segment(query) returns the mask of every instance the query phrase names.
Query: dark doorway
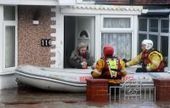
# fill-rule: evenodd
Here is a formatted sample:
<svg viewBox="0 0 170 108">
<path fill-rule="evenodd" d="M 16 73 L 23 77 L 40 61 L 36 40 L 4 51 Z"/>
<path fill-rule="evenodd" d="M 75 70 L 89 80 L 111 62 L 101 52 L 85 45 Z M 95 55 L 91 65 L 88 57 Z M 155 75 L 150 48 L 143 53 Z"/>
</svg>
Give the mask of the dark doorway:
<svg viewBox="0 0 170 108">
<path fill-rule="evenodd" d="M 64 19 L 64 68 L 68 68 L 70 67 L 69 62 L 69 58 L 71 54 L 71 53 L 74 49 L 75 45 L 75 17 L 73 16 L 65 16 Z"/>
</svg>

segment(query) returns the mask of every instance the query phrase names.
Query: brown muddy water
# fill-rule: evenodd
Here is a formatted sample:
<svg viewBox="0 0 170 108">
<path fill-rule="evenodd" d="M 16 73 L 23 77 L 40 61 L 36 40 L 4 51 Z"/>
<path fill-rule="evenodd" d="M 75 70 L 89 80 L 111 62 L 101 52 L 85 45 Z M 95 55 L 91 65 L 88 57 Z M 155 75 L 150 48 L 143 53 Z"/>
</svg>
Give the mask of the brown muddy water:
<svg viewBox="0 0 170 108">
<path fill-rule="evenodd" d="M 110 103 L 98 103 L 86 102 L 86 94 L 84 93 L 66 93 L 56 92 L 46 91 L 38 89 L 32 88 L 18 88 L 14 89 L 2 90 L 0 92 L 0 108 L 170 108 L 170 102 L 127 102 L 122 102 L 120 103 L 111 101 Z"/>
</svg>

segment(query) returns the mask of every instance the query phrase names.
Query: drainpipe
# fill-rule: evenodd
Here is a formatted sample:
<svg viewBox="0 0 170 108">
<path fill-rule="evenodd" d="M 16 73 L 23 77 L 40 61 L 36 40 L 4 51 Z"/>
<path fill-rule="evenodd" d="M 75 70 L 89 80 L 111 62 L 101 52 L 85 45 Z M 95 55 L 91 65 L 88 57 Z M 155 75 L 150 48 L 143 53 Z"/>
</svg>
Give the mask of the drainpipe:
<svg viewBox="0 0 170 108">
<path fill-rule="evenodd" d="M 170 12 L 169 14 L 169 18 L 168 19 L 169 23 L 169 27 L 168 38 L 168 72 L 170 72 Z"/>
</svg>

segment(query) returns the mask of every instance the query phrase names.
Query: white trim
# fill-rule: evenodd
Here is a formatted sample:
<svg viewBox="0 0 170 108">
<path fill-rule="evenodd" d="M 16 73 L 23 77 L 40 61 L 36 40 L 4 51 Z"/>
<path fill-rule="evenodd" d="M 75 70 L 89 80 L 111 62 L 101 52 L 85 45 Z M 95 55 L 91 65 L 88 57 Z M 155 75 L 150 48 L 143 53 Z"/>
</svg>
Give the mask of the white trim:
<svg viewBox="0 0 170 108">
<path fill-rule="evenodd" d="M 149 27 L 150 23 L 149 22 L 149 18 L 147 18 L 147 32 L 149 32 Z M 149 38 L 149 34 L 147 34 L 147 40 Z"/>
<path fill-rule="evenodd" d="M 54 6 L 59 5 L 58 1 L 56 0 L 0 0 L 0 4 L 3 5 L 47 5 Z"/>
<path fill-rule="evenodd" d="M 87 4 L 95 4 L 95 1 L 86 1 L 80 0 L 76 0 L 76 3 Z"/>
<path fill-rule="evenodd" d="M 50 35 L 51 37 L 55 37 L 56 35 L 56 33 L 51 33 Z M 55 26 L 56 26 L 56 25 L 55 24 Z"/>
<path fill-rule="evenodd" d="M 137 54 L 138 48 L 137 50 L 138 46 L 137 48 L 138 44 L 138 16 L 133 16 L 132 20 L 133 18 L 133 22 L 132 25 L 133 23 L 132 27 L 133 31 L 132 32 L 132 46 L 131 55 L 132 53 L 131 57 L 133 58 L 138 55 Z"/>
<path fill-rule="evenodd" d="M 132 33 L 133 30 L 131 29 L 125 29 L 121 28 L 123 29 L 119 28 L 117 28 L 109 29 L 105 28 L 101 30 L 101 32 L 108 33 L 112 32 L 113 33 Z"/>
<path fill-rule="evenodd" d="M 56 54 L 56 49 L 50 49 L 50 53 L 52 53 Z M 51 33 L 50 35 L 51 37 L 55 37 L 56 39 L 56 33 Z M 54 60 L 55 62 L 56 58 L 55 56 L 57 55 L 53 56 L 55 57 L 50 57 L 50 60 L 53 61 Z M 56 15 L 56 6 L 55 8 L 51 8 L 51 12 L 55 12 Z M 56 40 L 54 40 L 50 43 L 55 46 L 56 44 Z M 55 21 L 56 23 L 56 17 L 51 17 L 51 21 Z M 50 27 L 54 29 L 56 29 L 56 24 L 52 25 Z M 55 68 L 55 64 L 50 64 L 50 67 Z"/>
<path fill-rule="evenodd" d="M 55 29 L 56 27 L 56 25 L 50 25 L 50 28 Z"/>
<path fill-rule="evenodd" d="M 168 38 L 169 36 L 168 41 L 168 72 L 170 72 L 170 13 L 169 15 L 169 19 L 168 17 L 169 21 L 169 33 L 167 34 L 169 34 Z"/>
<path fill-rule="evenodd" d="M 3 59 L 2 61 L 3 57 L 2 56 L 3 48 L 3 32 L 2 34 L 3 30 L 2 28 L 3 28 L 2 24 L 3 26 L 3 6 L 0 6 L 0 74 L 2 71 L 3 62 L 2 64 Z"/>
<path fill-rule="evenodd" d="M 51 44 L 54 45 L 56 44 L 56 41 L 52 41 Z"/>
<path fill-rule="evenodd" d="M 52 68 L 56 68 L 55 65 L 56 64 L 50 64 L 51 69 Z"/>
<path fill-rule="evenodd" d="M 152 10 L 150 9 L 149 8 L 148 13 L 170 13 L 170 9 L 156 9 Z"/>
<path fill-rule="evenodd" d="M 96 15 L 95 18 L 95 60 L 97 61 L 101 56 L 101 16 L 100 15 Z"/>
<path fill-rule="evenodd" d="M 161 33 L 161 20 L 160 19 L 158 19 L 158 36 L 157 39 L 158 39 L 157 48 L 160 51 L 161 48 L 161 40 L 160 40 L 161 39 L 161 35 L 160 34 Z M 159 41 L 160 40 L 160 41 Z"/>
<path fill-rule="evenodd" d="M 86 14 L 86 16 L 89 15 L 104 14 L 102 15 L 106 14 L 105 15 L 111 14 L 110 15 L 116 14 L 114 15 L 138 15 L 142 13 L 142 8 L 143 10 L 142 6 L 126 6 L 110 5 L 112 6 L 106 5 L 73 5 L 75 6 L 66 7 L 62 7 L 61 12 L 61 13 L 66 14 L 74 14 L 72 13 L 82 15 Z"/>
<path fill-rule="evenodd" d="M 64 68 L 63 63 L 64 65 L 64 17 L 60 12 L 60 8 L 56 7 L 56 18 L 55 16 L 56 23 L 55 27 L 56 31 L 56 41 L 53 41 L 52 44 L 56 46 L 55 49 L 50 50 L 53 52 L 52 50 L 54 50 L 55 54 L 55 62 L 54 66 L 53 64 L 49 66 L 51 66 L 57 68 Z"/>
<path fill-rule="evenodd" d="M 50 57 L 51 62 L 52 61 L 55 60 L 55 57 Z"/>
<path fill-rule="evenodd" d="M 51 53 L 55 53 L 55 49 L 51 49 L 50 51 Z"/>
<path fill-rule="evenodd" d="M 51 17 L 51 21 L 56 21 L 56 17 Z"/>
<path fill-rule="evenodd" d="M 0 72 L 0 76 L 4 76 L 12 74 L 15 74 L 15 71 L 14 70 L 10 70 L 12 71 Z"/>
<path fill-rule="evenodd" d="M 76 4 L 76 0 L 58 0 L 59 5 L 67 6 L 71 5 L 75 5 Z"/>
<path fill-rule="evenodd" d="M 169 36 L 168 33 L 160 33 L 160 36 Z"/>
</svg>

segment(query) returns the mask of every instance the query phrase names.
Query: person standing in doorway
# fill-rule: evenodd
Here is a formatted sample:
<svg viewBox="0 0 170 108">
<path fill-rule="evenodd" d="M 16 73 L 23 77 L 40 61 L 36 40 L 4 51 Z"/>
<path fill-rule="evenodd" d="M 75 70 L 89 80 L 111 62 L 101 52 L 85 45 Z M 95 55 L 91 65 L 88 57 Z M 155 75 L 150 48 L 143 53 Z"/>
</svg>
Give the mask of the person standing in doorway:
<svg viewBox="0 0 170 108">
<path fill-rule="evenodd" d="M 72 53 L 69 60 L 70 64 L 73 68 L 86 69 L 89 67 L 87 66 L 92 66 L 94 62 L 93 58 L 91 57 L 87 49 L 87 45 L 85 43 L 81 42 L 78 46 Z"/>
</svg>

